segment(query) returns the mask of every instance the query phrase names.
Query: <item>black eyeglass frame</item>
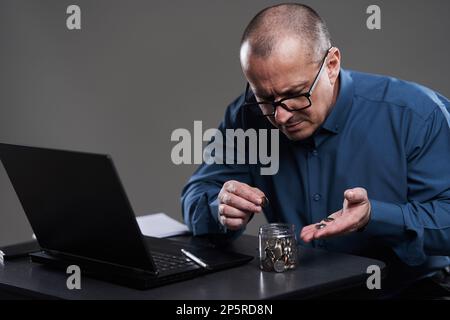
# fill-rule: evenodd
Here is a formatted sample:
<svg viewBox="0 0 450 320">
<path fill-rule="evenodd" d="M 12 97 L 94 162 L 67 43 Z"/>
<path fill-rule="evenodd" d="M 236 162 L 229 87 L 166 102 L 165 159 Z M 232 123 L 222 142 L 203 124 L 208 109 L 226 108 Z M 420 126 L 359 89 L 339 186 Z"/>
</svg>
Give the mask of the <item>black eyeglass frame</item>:
<svg viewBox="0 0 450 320">
<path fill-rule="evenodd" d="M 257 102 L 259 101 L 252 102 L 248 101 L 247 98 L 249 94 L 250 88 L 249 82 L 247 82 L 244 98 L 244 102 L 242 106 L 245 107 L 259 107 L 262 105 L 267 105 L 271 104 L 274 111 L 270 114 L 264 114 L 260 116 L 265 117 L 271 117 L 275 116 L 276 112 L 278 106 L 280 106 L 284 109 L 289 112 L 294 112 L 303 110 L 308 108 L 312 106 L 311 96 L 317 84 L 319 78 L 324 68 L 325 62 L 330 50 L 334 47 L 330 47 L 327 51 L 323 59 L 322 59 L 320 68 L 314 79 L 314 80 L 307 92 L 304 92 L 297 95 L 289 96 L 273 102 L 265 101 Z M 309 104 L 304 107 L 296 109 L 292 109 L 287 106 L 284 102 L 287 100 L 301 98 L 299 97 L 304 97 L 308 100 Z"/>
</svg>

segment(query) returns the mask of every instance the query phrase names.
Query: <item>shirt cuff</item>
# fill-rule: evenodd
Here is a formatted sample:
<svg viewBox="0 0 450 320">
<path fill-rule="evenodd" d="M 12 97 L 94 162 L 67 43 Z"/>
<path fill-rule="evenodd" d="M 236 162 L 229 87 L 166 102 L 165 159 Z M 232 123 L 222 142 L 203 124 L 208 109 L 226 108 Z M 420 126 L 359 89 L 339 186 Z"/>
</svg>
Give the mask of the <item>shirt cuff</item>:
<svg viewBox="0 0 450 320">
<path fill-rule="evenodd" d="M 364 233 L 379 238 L 381 238 L 392 245 L 398 244 L 404 241 L 405 227 L 405 223 L 402 209 L 400 205 L 374 200 L 370 200 L 371 206 L 371 214 L 369 223 L 365 227 Z"/>
</svg>

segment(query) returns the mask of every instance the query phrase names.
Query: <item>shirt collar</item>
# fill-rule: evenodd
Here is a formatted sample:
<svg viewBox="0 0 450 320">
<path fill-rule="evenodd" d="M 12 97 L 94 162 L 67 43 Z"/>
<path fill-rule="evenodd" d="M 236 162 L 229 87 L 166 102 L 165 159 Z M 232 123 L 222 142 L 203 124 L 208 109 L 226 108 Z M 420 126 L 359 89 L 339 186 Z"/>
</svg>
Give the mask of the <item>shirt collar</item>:
<svg viewBox="0 0 450 320">
<path fill-rule="evenodd" d="M 340 72 L 339 77 L 340 84 L 338 96 L 336 102 L 328 116 L 322 126 L 322 128 L 335 134 L 339 133 L 342 129 L 348 116 L 351 106 L 353 98 L 353 92 L 354 90 L 353 81 L 348 71 L 341 68 Z"/>
</svg>

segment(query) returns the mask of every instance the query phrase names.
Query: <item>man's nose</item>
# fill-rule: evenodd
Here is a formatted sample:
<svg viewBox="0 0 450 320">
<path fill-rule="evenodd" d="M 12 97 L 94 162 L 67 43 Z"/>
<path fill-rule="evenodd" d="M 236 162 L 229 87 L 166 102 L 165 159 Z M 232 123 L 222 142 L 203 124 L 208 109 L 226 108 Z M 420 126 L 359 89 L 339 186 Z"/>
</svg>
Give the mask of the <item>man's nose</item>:
<svg viewBox="0 0 450 320">
<path fill-rule="evenodd" d="M 292 113 L 286 110 L 282 107 L 278 105 L 275 111 L 275 115 L 274 117 L 277 124 L 282 125 L 286 124 L 292 116 Z"/>
</svg>

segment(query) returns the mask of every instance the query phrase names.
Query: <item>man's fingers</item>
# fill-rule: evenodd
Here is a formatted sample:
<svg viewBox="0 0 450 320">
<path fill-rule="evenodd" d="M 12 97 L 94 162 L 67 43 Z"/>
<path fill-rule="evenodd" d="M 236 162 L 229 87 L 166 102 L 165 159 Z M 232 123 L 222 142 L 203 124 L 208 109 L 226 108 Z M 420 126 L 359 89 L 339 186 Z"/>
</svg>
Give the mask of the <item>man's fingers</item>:
<svg viewBox="0 0 450 320">
<path fill-rule="evenodd" d="M 311 225 L 305 226 L 301 231 L 301 235 L 310 231 L 313 230 L 315 225 L 313 224 Z"/>
<path fill-rule="evenodd" d="M 259 189 L 255 187 L 252 188 L 254 192 L 258 194 L 260 197 L 265 197 L 265 194 Z"/>
<path fill-rule="evenodd" d="M 224 189 L 228 192 L 234 194 L 247 200 L 259 206 L 263 203 L 263 193 L 261 196 L 261 193 L 248 185 L 237 181 L 231 180 L 232 181 L 227 181 L 224 185 Z"/>
<path fill-rule="evenodd" d="M 306 226 L 302 229 L 300 237 L 301 236 L 303 239 L 303 235 L 306 235 L 312 232 L 313 233 L 317 232 L 319 230 L 315 227 L 320 223 L 324 223 L 328 226 L 330 224 L 334 223 L 334 221 L 340 217 L 342 213 L 342 210 L 339 210 L 330 215 L 326 218 L 322 219 L 320 222 Z M 329 221 L 326 221 L 327 218 L 331 218 L 333 220 Z"/>
<path fill-rule="evenodd" d="M 240 229 L 246 224 L 246 220 L 245 219 L 237 218 L 222 217 L 222 224 L 225 225 L 228 229 L 232 230 L 236 230 Z"/>
<path fill-rule="evenodd" d="M 226 192 L 221 192 L 219 195 L 219 199 L 221 203 L 226 204 L 232 207 L 245 211 L 257 213 L 261 212 L 262 208 L 243 198 L 237 196 L 231 193 L 224 191 Z"/>
<path fill-rule="evenodd" d="M 321 229 L 319 229 L 315 232 L 314 237 L 316 239 L 324 238 L 342 234 L 347 233 L 347 227 L 345 223 L 342 223 L 341 219 L 338 220 L 330 223 L 326 223 L 325 227 Z"/>
<path fill-rule="evenodd" d="M 307 239 L 309 239 L 309 241 L 313 239 L 311 238 L 310 240 L 309 238 L 315 231 L 315 224 L 310 225 L 306 226 L 301 230 L 300 237 L 305 241 Z"/>
<path fill-rule="evenodd" d="M 357 229 L 357 221 L 350 215 L 341 215 L 340 213 L 336 213 L 335 217 L 336 217 L 333 221 L 329 222 L 323 222 L 327 225 L 321 229 L 317 229 L 314 233 L 314 239 L 326 238 L 329 237 L 346 234 L 353 231 Z"/>
<path fill-rule="evenodd" d="M 246 184 L 233 180 L 225 182 L 219 194 L 218 198 L 220 203 L 219 206 L 219 215 L 220 223 L 231 230 L 238 230 L 247 224 L 252 214 L 261 212 L 264 204 L 265 196 L 263 192 Z"/>
<path fill-rule="evenodd" d="M 328 218 L 331 218 L 335 220 L 339 218 L 342 214 L 342 210 L 343 209 L 339 210 L 328 216 Z"/>
<path fill-rule="evenodd" d="M 314 238 L 315 229 L 315 225 L 310 225 L 305 227 L 304 227 L 301 232 L 301 234 L 300 236 L 303 241 L 307 243 L 313 240 Z"/>
<path fill-rule="evenodd" d="M 226 227 L 231 230 L 236 230 L 240 229 L 245 225 L 246 225 L 251 215 L 251 213 L 243 212 L 233 207 L 229 206 L 225 204 L 219 204 L 219 215 L 220 223 Z"/>
<path fill-rule="evenodd" d="M 330 237 L 334 235 L 341 234 L 342 231 L 341 226 L 331 223 L 324 223 L 327 225 L 319 230 L 316 226 L 319 224 L 316 224 L 310 225 L 302 229 L 301 236 L 300 236 L 303 241 L 308 243 L 309 242 L 313 240 L 319 239 L 321 238 Z"/>
<path fill-rule="evenodd" d="M 367 192 L 364 188 L 356 187 L 358 188 L 349 189 L 344 192 L 344 195 L 345 199 L 351 203 L 358 203 L 368 201 L 368 197 Z"/>
<path fill-rule="evenodd" d="M 351 226 L 355 224 L 351 221 L 351 217 L 342 215 L 342 210 L 339 210 L 328 216 L 328 218 L 332 218 L 333 220 L 328 221 L 324 219 L 317 223 L 306 226 L 302 229 L 300 236 L 303 241 L 308 242 L 317 239 L 329 237 L 341 234 L 347 233 L 351 230 Z M 325 226 L 319 229 L 316 227 L 320 224 L 324 224 Z"/>
<path fill-rule="evenodd" d="M 224 204 L 220 204 L 219 207 L 219 213 L 221 216 L 225 216 L 227 218 L 239 218 L 243 219 L 250 215 L 250 213 L 247 213 L 228 205 Z"/>
</svg>

